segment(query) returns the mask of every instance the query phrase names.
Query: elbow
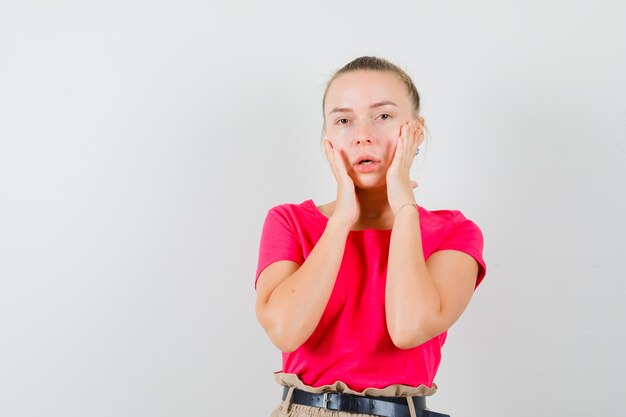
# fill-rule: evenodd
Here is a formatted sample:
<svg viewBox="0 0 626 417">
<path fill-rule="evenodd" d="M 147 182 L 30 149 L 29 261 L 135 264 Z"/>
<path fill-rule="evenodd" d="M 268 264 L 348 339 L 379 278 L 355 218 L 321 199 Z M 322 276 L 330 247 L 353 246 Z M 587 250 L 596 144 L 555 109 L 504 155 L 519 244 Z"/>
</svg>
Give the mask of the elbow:
<svg viewBox="0 0 626 417">
<path fill-rule="evenodd" d="M 399 349 L 405 350 L 414 348 L 422 344 L 428 340 L 424 337 L 408 336 L 391 336 L 392 341 L 395 346 Z"/>
<path fill-rule="evenodd" d="M 428 329 L 428 325 L 415 323 L 415 326 L 410 328 L 406 326 L 396 327 L 389 332 L 391 340 L 396 347 L 400 349 L 411 349 L 421 345 L 427 342 L 437 335 Z"/>
<path fill-rule="evenodd" d="M 300 347 L 302 343 L 295 339 L 285 332 L 282 332 L 278 330 L 273 331 L 275 332 L 268 332 L 269 335 L 272 342 L 281 352 L 290 353 L 296 350 Z"/>
<path fill-rule="evenodd" d="M 273 345 L 281 351 L 287 353 L 291 353 L 300 347 L 302 343 L 295 333 L 293 328 L 290 327 L 289 324 L 279 318 L 272 318 L 272 316 L 267 310 L 262 314 L 257 313 L 257 319 L 265 331 Z"/>
</svg>

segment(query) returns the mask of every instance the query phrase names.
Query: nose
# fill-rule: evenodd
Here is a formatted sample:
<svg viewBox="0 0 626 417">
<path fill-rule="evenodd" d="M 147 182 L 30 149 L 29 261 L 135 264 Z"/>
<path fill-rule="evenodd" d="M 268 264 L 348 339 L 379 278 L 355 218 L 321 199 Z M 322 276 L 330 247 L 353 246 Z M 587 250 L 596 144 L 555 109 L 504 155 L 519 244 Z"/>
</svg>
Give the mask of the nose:
<svg viewBox="0 0 626 417">
<path fill-rule="evenodd" d="M 364 143 L 372 143 L 374 138 L 373 133 L 371 127 L 368 122 L 358 123 L 354 132 L 355 136 L 353 140 L 353 144 L 358 145 Z"/>
</svg>

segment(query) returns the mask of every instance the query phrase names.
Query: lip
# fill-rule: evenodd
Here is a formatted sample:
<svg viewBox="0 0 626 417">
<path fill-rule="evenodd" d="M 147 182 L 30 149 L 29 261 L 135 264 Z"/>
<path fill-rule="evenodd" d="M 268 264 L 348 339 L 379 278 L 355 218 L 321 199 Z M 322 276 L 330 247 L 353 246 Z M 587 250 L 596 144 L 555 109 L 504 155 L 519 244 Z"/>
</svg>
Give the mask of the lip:
<svg viewBox="0 0 626 417">
<path fill-rule="evenodd" d="M 359 164 L 360 161 L 366 160 L 370 160 L 374 162 L 375 163 L 371 165 L 374 165 L 380 163 L 380 160 L 373 156 L 368 154 L 362 154 L 358 156 L 357 157 L 353 165 L 357 166 L 361 166 Z"/>
<path fill-rule="evenodd" d="M 373 162 L 369 164 L 365 165 L 355 164 L 354 166 L 356 171 L 360 173 L 365 173 L 370 172 L 378 168 L 381 164 L 379 161 L 377 162 Z"/>
</svg>

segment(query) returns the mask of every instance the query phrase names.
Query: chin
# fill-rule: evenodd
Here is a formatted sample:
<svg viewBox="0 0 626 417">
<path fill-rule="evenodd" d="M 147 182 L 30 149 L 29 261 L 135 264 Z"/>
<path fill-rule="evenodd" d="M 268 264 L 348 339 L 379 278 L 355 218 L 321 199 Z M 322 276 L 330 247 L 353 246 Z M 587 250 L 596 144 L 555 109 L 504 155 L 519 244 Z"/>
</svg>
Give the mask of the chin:
<svg viewBox="0 0 626 417">
<path fill-rule="evenodd" d="M 386 179 L 384 178 L 373 178 L 369 179 L 365 179 L 367 180 L 359 179 L 355 181 L 353 180 L 355 186 L 361 189 L 373 189 L 380 188 L 386 186 Z"/>
</svg>

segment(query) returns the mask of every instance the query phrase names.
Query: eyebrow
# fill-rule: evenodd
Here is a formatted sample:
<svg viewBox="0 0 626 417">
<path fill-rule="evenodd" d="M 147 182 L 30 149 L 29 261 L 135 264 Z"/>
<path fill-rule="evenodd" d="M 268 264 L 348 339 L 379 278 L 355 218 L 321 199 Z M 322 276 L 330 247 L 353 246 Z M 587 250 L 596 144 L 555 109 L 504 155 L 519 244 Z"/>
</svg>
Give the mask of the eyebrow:
<svg viewBox="0 0 626 417">
<path fill-rule="evenodd" d="M 398 107 L 398 105 L 393 102 L 388 100 L 384 100 L 384 101 L 374 103 L 368 107 L 373 108 L 375 108 L 387 105 L 392 105 Z M 341 112 L 351 112 L 352 110 L 353 109 L 342 107 L 344 108 L 338 107 L 336 108 L 335 108 L 329 112 L 329 115 L 334 113 Z"/>
</svg>

